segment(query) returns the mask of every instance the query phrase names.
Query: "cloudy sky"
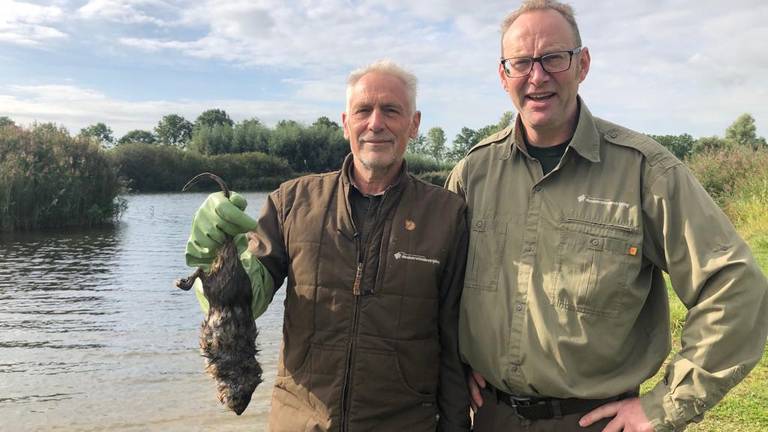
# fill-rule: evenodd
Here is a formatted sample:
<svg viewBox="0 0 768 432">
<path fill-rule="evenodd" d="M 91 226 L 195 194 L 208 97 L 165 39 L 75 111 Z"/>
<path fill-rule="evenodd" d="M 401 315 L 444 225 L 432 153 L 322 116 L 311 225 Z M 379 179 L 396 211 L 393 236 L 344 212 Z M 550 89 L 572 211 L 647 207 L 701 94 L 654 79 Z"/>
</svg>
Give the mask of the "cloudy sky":
<svg viewBox="0 0 768 432">
<path fill-rule="evenodd" d="M 517 1 L 403 0 L 120 0 L 0 0 L 0 113 L 22 124 L 53 121 L 75 133 L 88 124 L 105 121 L 118 137 L 132 129 L 152 129 L 163 115 L 176 112 L 191 120 L 207 108 L 223 108 L 235 121 L 256 117 L 271 126 L 283 118 L 309 123 L 323 115 L 339 122 L 344 105 L 344 80 L 349 71 L 379 58 L 393 58 L 420 77 L 418 104 L 422 112 L 422 132 L 441 125 L 451 141 L 463 125 L 474 129 L 497 121 L 504 111 L 514 109 L 496 78 L 500 21 Z M 592 55 L 592 67 L 580 91 L 593 114 L 643 132 L 661 134 L 723 135 L 726 127 L 742 112 L 754 115 L 760 135 L 768 136 L 768 3 L 763 0 L 574 0 L 583 40 Z"/>
</svg>

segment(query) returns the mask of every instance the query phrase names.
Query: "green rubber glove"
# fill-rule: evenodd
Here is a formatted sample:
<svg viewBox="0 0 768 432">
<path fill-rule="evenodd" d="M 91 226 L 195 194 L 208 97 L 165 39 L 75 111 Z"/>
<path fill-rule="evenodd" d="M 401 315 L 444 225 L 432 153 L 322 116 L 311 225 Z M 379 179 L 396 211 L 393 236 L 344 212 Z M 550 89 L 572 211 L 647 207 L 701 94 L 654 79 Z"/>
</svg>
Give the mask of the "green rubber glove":
<svg viewBox="0 0 768 432">
<path fill-rule="evenodd" d="M 186 262 L 188 266 L 201 268 L 208 272 L 218 250 L 228 235 L 233 237 L 256 229 L 258 223 L 244 212 L 248 202 L 242 196 L 232 191 L 228 200 L 222 192 L 210 194 L 195 214 L 193 221 L 190 235 L 186 248 Z M 241 238 L 238 242 L 238 250 L 248 243 Z"/>
</svg>

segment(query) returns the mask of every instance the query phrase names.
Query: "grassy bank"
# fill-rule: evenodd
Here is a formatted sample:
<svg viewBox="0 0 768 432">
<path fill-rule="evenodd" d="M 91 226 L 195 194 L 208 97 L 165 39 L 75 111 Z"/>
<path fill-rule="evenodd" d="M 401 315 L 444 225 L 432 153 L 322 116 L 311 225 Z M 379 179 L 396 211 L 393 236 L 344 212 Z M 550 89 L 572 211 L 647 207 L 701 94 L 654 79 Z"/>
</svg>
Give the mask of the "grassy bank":
<svg viewBox="0 0 768 432">
<path fill-rule="evenodd" d="M 733 152 L 707 155 L 691 160 L 689 165 L 698 178 L 729 216 L 742 236 L 747 240 L 763 272 L 768 274 L 768 173 L 765 169 L 768 159 L 768 152 Z M 764 351 L 762 359 L 748 376 L 738 385 L 714 408 L 708 412 L 701 423 L 693 424 L 686 430 L 693 432 L 762 432 L 768 429 L 768 351 Z M 680 350 L 680 336 L 687 310 L 669 287 L 673 348 L 667 362 Z M 642 391 L 647 391 L 663 378 L 664 367 L 658 374 L 643 385 Z"/>
</svg>

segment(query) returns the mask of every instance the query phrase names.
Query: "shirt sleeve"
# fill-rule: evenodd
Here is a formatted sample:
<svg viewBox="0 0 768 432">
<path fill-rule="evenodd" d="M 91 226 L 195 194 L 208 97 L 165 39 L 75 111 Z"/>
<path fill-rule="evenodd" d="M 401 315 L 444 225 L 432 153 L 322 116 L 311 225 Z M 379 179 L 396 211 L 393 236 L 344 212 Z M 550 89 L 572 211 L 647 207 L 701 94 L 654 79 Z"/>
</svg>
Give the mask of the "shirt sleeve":
<svg viewBox="0 0 768 432">
<path fill-rule="evenodd" d="M 466 221 L 466 208 L 462 207 L 459 225 L 452 246 L 452 252 L 447 260 L 441 283 L 440 294 L 439 328 L 441 349 L 440 354 L 440 367 L 438 401 L 440 416 L 438 430 L 442 432 L 457 431 L 469 431 L 470 424 L 469 415 L 469 394 L 467 389 L 463 364 L 461 364 L 458 343 L 458 326 L 460 299 L 463 285 L 468 243 L 468 233 Z"/>
<path fill-rule="evenodd" d="M 673 289 L 688 310 L 681 337 L 681 348 L 666 368 L 663 380 L 641 398 L 642 408 L 657 431 L 680 431 L 690 422 L 700 420 L 706 410 L 712 407 L 753 368 L 763 354 L 768 326 L 768 284 L 746 243 L 741 239 L 728 219 L 684 165 L 677 164 L 657 173 L 649 169 L 648 185 L 643 192 L 644 254 L 654 264 L 669 274 Z"/>
</svg>

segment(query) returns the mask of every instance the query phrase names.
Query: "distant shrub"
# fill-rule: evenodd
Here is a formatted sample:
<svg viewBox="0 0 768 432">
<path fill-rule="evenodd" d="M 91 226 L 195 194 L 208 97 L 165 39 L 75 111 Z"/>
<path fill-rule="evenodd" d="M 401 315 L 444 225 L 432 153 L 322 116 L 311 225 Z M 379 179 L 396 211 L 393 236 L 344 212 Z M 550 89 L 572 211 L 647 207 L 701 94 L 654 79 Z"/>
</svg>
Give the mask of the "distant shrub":
<svg viewBox="0 0 768 432">
<path fill-rule="evenodd" d="M 232 189 L 240 191 L 249 190 L 272 190 L 281 182 L 293 177 L 293 173 L 286 161 L 280 158 L 257 152 L 205 156 L 193 151 L 185 151 L 173 146 L 133 143 L 117 146 L 112 152 L 120 174 L 132 191 L 145 192 L 179 191 L 186 182 L 195 175 L 205 171 L 213 172 L 223 178 Z M 212 184 L 202 183 L 197 188 L 213 190 L 217 187 Z"/>
<path fill-rule="evenodd" d="M 6 231 L 79 226 L 92 226 L 113 221 L 125 207 L 125 202 L 117 198 L 121 188 L 113 163 L 101 147 L 87 138 L 72 138 L 66 129 L 52 124 L 36 124 L 29 128 L 22 128 L 11 125 L 0 128 L 0 230 Z"/>
<path fill-rule="evenodd" d="M 423 173 L 450 170 L 453 164 L 446 162 L 437 162 L 431 157 L 426 155 L 420 154 L 406 153 L 405 157 L 409 172 L 417 175 Z"/>
<path fill-rule="evenodd" d="M 245 190 L 274 190 L 282 182 L 294 176 L 293 172 L 286 160 L 259 152 L 250 152 L 249 153 L 218 155 L 212 157 L 206 162 L 206 166 L 210 166 L 210 170 L 227 180 L 232 189 L 240 191 Z"/>
<path fill-rule="evenodd" d="M 127 143 L 116 147 L 111 151 L 120 176 L 124 179 L 128 187 L 132 191 L 150 192 L 169 191 L 179 191 L 189 178 L 205 170 L 205 157 L 195 152 L 184 151 L 175 146 L 139 143 Z"/>
<path fill-rule="evenodd" d="M 724 149 L 706 152 L 693 155 L 687 164 L 699 181 L 720 206 L 724 207 L 726 202 L 733 196 L 743 180 L 765 170 L 768 165 L 768 151 L 753 151 L 745 147 L 728 147 Z"/>
<path fill-rule="evenodd" d="M 445 183 L 450 171 L 430 171 L 432 172 L 427 172 L 417 175 L 420 179 L 442 187 Z"/>
</svg>

